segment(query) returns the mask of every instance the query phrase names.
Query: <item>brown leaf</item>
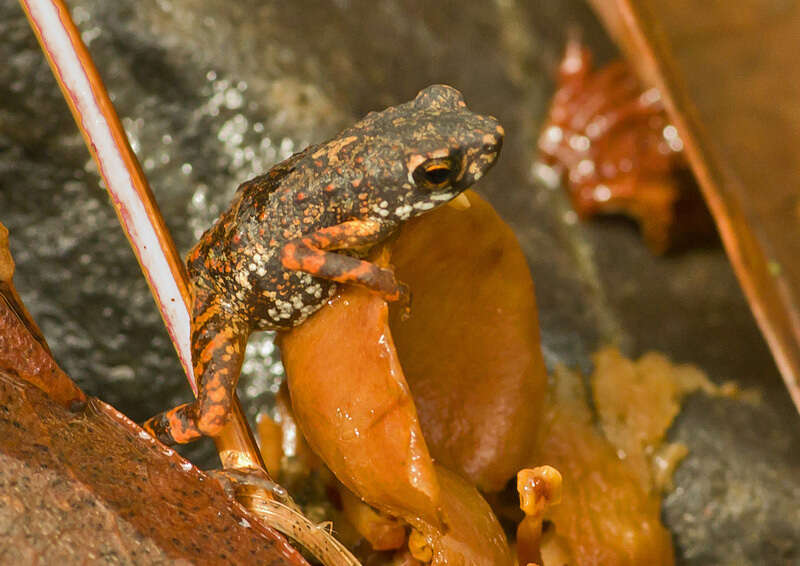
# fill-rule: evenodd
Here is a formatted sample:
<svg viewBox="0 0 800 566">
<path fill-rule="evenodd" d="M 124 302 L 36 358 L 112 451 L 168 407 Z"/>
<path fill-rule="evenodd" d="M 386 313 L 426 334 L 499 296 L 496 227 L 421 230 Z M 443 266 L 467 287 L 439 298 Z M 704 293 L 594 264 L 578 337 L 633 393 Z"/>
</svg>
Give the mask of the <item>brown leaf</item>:
<svg viewBox="0 0 800 566">
<path fill-rule="evenodd" d="M 18 296 L 11 286 L 0 282 L 0 370 L 4 370 L 35 385 L 47 393 L 54 400 L 68 407 L 71 403 L 85 401 L 84 394 L 53 360 L 45 344 L 35 339 L 25 321 L 20 315 L 21 302 L 17 302 Z"/>
<path fill-rule="evenodd" d="M 347 286 L 341 294 L 306 323 L 281 336 L 280 345 L 296 419 L 307 440 L 343 484 L 370 504 L 386 512 L 416 523 L 420 518 L 432 524 L 438 524 L 439 489 L 432 463 L 420 429 L 415 408 L 398 361 L 388 324 L 386 303 L 377 295 L 360 288 Z"/>
<path fill-rule="evenodd" d="M 413 296 L 411 318 L 402 322 L 399 310 L 392 310 L 391 329 L 405 374 L 412 392 L 426 441 L 436 461 L 463 475 L 484 491 L 500 490 L 527 462 L 536 439 L 547 375 L 539 346 L 539 331 L 533 284 L 526 260 L 513 233 L 487 202 L 471 191 L 466 192 L 472 206 L 463 212 L 444 206 L 408 224 L 392 247 L 392 260 L 399 278 L 410 286 Z"/>
<path fill-rule="evenodd" d="M 85 402 L 85 395 L 60 368 L 52 357 L 48 346 L 40 330 L 22 302 L 13 284 L 14 263 L 8 245 L 8 230 L 0 223 L 0 369 L 10 373 L 35 385 L 47 393 L 51 398 L 67 407 L 74 402 Z"/>
<path fill-rule="evenodd" d="M 445 529 L 426 528 L 422 533 L 430 542 L 433 552 L 432 566 L 469 566 L 473 565 L 512 566 L 514 561 L 503 530 L 491 509 L 474 486 L 464 479 L 441 466 L 437 465 L 436 469 L 441 490 L 442 512 Z"/>
<path fill-rule="evenodd" d="M 13 276 L 14 270 L 14 262 L 9 249 L 8 238 L 9 233 L 6 227 L 0 222 L 0 281 L 6 282 L 10 282 Z"/>
<path fill-rule="evenodd" d="M 578 566 L 601 565 L 672 565 L 674 560 L 670 535 L 660 522 L 660 496 L 643 487 L 639 470 L 618 457 L 616 448 L 598 432 L 592 421 L 592 415 L 580 393 L 582 384 L 580 376 L 562 369 L 556 376 L 559 390 L 556 401 L 548 405 L 545 420 L 543 442 L 536 461 L 554 466 L 563 475 L 562 502 L 547 512 L 546 519 L 553 523 L 556 535 L 561 539 Z"/>
<path fill-rule="evenodd" d="M 225 495 L 220 486 L 171 450 L 160 445 L 117 411 L 97 400 L 91 400 L 85 410 L 76 414 L 51 401 L 40 390 L 0 371 L 0 522 L 3 526 L 0 541 L 0 563 L 85 563 L 95 561 L 148 564 L 171 563 L 181 560 L 207 564 L 307 564 L 277 532 L 261 525 L 255 518 Z"/>
<path fill-rule="evenodd" d="M 800 411 L 800 261 L 800 198 L 796 187 L 800 168 L 800 98 L 797 87 L 800 77 L 796 48 L 800 27 L 800 13 L 793 4 L 762 2 L 737 3 L 735 10 L 727 2 L 709 2 L 637 0 L 590 0 L 592 4 L 642 77 L 661 91 L 668 112 L 685 145 L 686 154 L 714 218 L 726 251 L 794 402 Z"/>
<path fill-rule="evenodd" d="M 403 323 L 396 312 L 390 334 L 385 301 L 363 289 L 350 287 L 302 326 L 281 336 L 281 348 L 297 422 L 314 449 L 348 488 L 383 511 L 399 516 L 421 530 L 434 551 L 434 564 L 512 564 L 512 558 L 497 519 L 470 481 L 488 489 L 499 489 L 524 465 L 535 442 L 546 376 L 540 350 L 533 287 L 526 261 L 513 234 L 487 203 L 471 192 L 471 207 L 465 211 L 442 208 L 411 224 L 391 247 L 399 278 L 410 284 L 414 297 L 411 320 Z M 417 421 L 417 415 L 402 370 L 413 376 L 415 400 L 425 418 L 423 429 L 438 459 L 469 481 L 438 467 L 438 481 Z M 403 344 L 401 369 L 392 336 Z"/>
</svg>

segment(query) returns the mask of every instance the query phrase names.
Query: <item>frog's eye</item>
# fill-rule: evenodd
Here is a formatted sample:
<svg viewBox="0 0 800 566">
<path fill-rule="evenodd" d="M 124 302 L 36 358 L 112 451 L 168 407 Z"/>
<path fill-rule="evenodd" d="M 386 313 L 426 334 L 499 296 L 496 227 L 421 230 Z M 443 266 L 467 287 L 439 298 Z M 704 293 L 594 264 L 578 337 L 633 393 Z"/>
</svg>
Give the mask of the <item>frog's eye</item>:
<svg viewBox="0 0 800 566">
<path fill-rule="evenodd" d="M 456 171 L 451 160 L 446 159 L 431 159 L 418 166 L 413 173 L 414 180 L 419 187 L 433 191 L 441 190 L 449 187 L 453 176 Z"/>
</svg>

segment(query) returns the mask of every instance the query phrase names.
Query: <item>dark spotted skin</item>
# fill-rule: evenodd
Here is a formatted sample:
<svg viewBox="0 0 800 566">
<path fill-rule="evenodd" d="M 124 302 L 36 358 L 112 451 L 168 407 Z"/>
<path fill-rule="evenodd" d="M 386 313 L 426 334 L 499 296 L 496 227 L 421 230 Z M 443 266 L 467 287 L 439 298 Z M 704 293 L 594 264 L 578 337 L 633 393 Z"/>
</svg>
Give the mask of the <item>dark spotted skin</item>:
<svg viewBox="0 0 800 566">
<path fill-rule="evenodd" d="M 203 435 L 216 436 L 227 423 L 248 335 L 255 330 L 287 330 L 301 323 L 321 307 L 333 293 L 337 283 L 359 284 L 394 302 L 408 297 L 407 287 L 395 279 L 393 272 L 361 259 L 375 246 L 394 233 L 404 221 L 449 201 L 480 178 L 494 163 L 502 143 L 503 129 L 494 118 L 477 115 L 467 109 L 459 90 L 438 84 L 422 90 L 413 101 L 370 114 L 329 141 L 308 148 L 272 168 L 268 173 L 241 184 L 231 208 L 206 232 L 187 258 L 193 293 L 192 326 L 193 366 L 198 385 L 198 399 L 152 418 L 144 426 L 166 444 L 189 442 Z"/>
</svg>

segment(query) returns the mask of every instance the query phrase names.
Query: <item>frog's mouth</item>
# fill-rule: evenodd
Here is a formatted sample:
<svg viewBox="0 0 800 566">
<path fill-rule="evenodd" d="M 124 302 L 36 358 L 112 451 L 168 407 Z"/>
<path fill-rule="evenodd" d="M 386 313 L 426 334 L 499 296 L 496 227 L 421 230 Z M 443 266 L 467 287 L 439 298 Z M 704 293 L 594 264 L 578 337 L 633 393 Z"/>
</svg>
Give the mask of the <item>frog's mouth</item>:
<svg viewBox="0 0 800 566">
<path fill-rule="evenodd" d="M 467 196 L 463 192 L 458 194 L 455 198 L 447 202 L 447 205 L 457 210 L 465 210 L 470 208 L 471 204 Z"/>
</svg>

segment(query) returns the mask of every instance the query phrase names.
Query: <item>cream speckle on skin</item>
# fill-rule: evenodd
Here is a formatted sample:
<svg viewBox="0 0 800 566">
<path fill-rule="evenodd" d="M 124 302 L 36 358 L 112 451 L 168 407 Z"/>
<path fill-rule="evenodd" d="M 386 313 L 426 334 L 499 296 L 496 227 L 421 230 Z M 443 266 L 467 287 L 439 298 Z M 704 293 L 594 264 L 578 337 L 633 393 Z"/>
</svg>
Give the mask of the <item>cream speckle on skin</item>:
<svg viewBox="0 0 800 566">
<path fill-rule="evenodd" d="M 404 220 L 408 218 L 413 210 L 412 206 L 406 204 L 400 206 L 395 209 L 395 215 Z"/>
</svg>

